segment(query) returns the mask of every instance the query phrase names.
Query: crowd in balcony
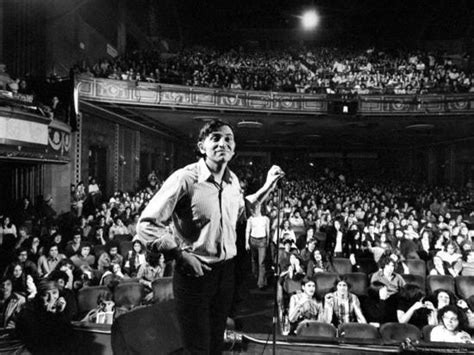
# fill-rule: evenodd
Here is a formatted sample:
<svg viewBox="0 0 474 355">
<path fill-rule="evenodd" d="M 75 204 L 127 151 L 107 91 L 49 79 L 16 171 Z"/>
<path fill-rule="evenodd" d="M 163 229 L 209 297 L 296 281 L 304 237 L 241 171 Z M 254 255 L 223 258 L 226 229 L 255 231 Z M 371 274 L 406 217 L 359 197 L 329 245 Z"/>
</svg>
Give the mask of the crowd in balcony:
<svg viewBox="0 0 474 355">
<path fill-rule="evenodd" d="M 300 166 L 296 168 L 287 167 L 289 179 L 281 202 L 277 193 L 271 194 L 265 204 L 248 218 L 245 239 L 252 263 L 252 272 L 259 288 L 264 289 L 273 281 L 266 278 L 278 255 L 280 275 L 278 282 L 284 292 L 283 316 L 290 324 L 293 333 L 303 321 L 316 320 L 337 326 L 349 322 L 369 323 L 379 326 L 388 322 L 410 323 L 421 329 L 426 325 L 437 326 L 436 332 L 449 333 L 453 341 L 468 342 L 474 326 L 474 294 L 465 295 L 445 286 L 429 289 L 407 278 L 414 259 L 427 267 L 421 279 L 426 281 L 430 275 L 442 275 L 451 280 L 464 276 L 474 276 L 474 213 L 472 207 L 472 189 L 436 188 L 403 183 L 382 182 L 346 177 L 327 170 L 318 173 Z M 69 324 L 70 320 L 86 319 L 78 309 L 77 294 L 85 286 L 104 285 L 113 291 L 119 284 L 130 281 L 142 284 L 145 291 L 143 303 L 153 302 L 153 281 L 172 274 L 173 264 L 162 254 L 149 253 L 137 237 L 135 228 L 139 215 L 160 185 L 159 177 L 153 172 L 148 175 L 147 187 L 135 193 L 117 192 L 106 199 L 94 177 L 73 187 L 71 196 L 72 214 L 57 217 L 51 195 L 45 196 L 34 206 L 26 197 L 15 212 L 2 214 L 0 229 L 3 277 L 0 304 L 2 327 L 20 326 L 20 332 L 31 334 L 31 323 L 28 319 L 42 319 L 44 312 L 53 312 L 57 324 Z M 259 185 L 264 168 L 236 167 L 245 190 Z M 350 276 L 355 272 L 363 272 L 369 281 L 362 293 L 353 291 Z M 317 275 L 335 276 L 327 289 L 318 289 Z M 336 260 L 344 259 L 349 267 L 348 274 L 338 273 Z M 451 331 L 445 320 L 457 318 L 455 331 Z M 34 339 L 25 338 L 35 346 Z"/>
<path fill-rule="evenodd" d="M 2 105 L 12 106 L 47 117 L 60 120 L 67 121 L 67 96 L 69 93 L 62 90 L 54 89 L 54 84 L 60 80 L 54 74 L 45 79 L 34 78 L 29 75 L 18 77 L 10 75 L 8 72 L 5 64 L 0 63 L 0 99 L 2 99 Z"/>
<path fill-rule="evenodd" d="M 335 94 L 382 94 L 466 93 L 474 92 L 473 75 L 469 68 L 469 56 L 451 55 L 421 51 L 411 52 L 394 52 L 371 49 L 363 51 L 330 48 L 298 49 L 283 51 L 245 51 L 241 48 L 237 50 L 221 51 L 201 47 L 194 49 L 186 49 L 174 55 L 163 57 L 156 51 L 138 51 L 112 59 L 105 59 L 89 66 L 84 62 L 73 69 L 87 77 L 98 77 L 119 80 L 138 81 L 222 89 Z"/>
</svg>

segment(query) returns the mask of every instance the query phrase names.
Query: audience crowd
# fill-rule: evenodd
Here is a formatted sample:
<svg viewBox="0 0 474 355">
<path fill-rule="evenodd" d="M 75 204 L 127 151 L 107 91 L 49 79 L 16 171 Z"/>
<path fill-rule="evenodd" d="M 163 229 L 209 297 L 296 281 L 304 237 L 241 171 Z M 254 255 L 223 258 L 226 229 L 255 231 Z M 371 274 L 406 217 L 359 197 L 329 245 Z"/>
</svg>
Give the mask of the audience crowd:
<svg viewBox="0 0 474 355">
<path fill-rule="evenodd" d="M 284 184 L 281 202 L 277 192 L 272 193 L 264 204 L 248 218 L 245 238 L 252 262 L 252 270 L 259 288 L 264 289 L 272 282 L 279 282 L 283 291 L 283 316 L 291 325 L 292 333 L 302 321 L 316 320 L 337 325 L 350 322 L 370 323 L 378 326 L 387 322 L 411 323 L 420 328 L 426 325 L 436 326 L 436 333 L 449 333 L 451 340 L 470 341 L 469 333 L 474 327 L 474 296 L 464 298 L 446 289 L 438 289 L 432 293 L 406 279 L 410 260 L 422 260 L 427 266 L 426 275 L 474 276 L 474 264 L 472 191 L 466 188 L 416 186 L 416 184 L 347 177 L 328 170 L 318 172 L 299 166 L 287 166 L 288 181 Z M 48 312 L 54 313 L 58 322 L 84 319 L 78 310 L 77 293 L 84 286 L 103 285 L 112 290 L 129 279 L 143 284 L 147 294 L 144 303 L 153 300 L 152 281 L 172 274 L 174 265 L 161 254 L 151 254 L 137 238 L 135 229 L 140 213 L 161 184 L 152 172 L 146 188 L 134 193 L 116 192 L 109 198 L 105 197 L 95 179 L 91 178 L 87 185 L 81 182 L 71 189 L 72 213 L 57 216 L 50 196 L 46 196 L 34 205 L 26 197 L 16 210 L 6 211 L 1 217 L 0 231 L 2 280 L 0 299 L 0 318 L 7 329 L 20 323 L 23 334 L 31 334 L 31 324 L 48 318 Z M 363 293 L 353 291 L 352 281 L 343 276 L 334 278 L 329 289 L 318 289 L 316 279 L 319 274 L 332 274 L 336 269 L 336 259 L 348 259 L 352 272 L 365 272 L 370 283 Z M 264 167 L 235 166 L 243 188 L 250 191 L 263 180 Z M 278 257 L 279 280 L 272 280 L 272 267 Z"/>
<path fill-rule="evenodd" d="M 474 91 L 473 75 L 469 67 L 469 57 L 457 55 L 450 56 L 445 53 L 439 53 L 418 51 L 414 52 L 367 50 L 345 50 L 334 48 L 295 49 L 276 51 L 245 51 L 241 48 L 237 50 L 221 51 L 201 47 L 182 51 L 174 55 L 161 56 L 157 51 L 137 51 L 111 60 L 107 58 L 90 66 L 84 62 L 73 69 L 75 73 L 88 77 L 99 77 L 120 80 L 173 84 L 220 89 L 270 91 L 335 94 L 383 94 L 465 93 Z"/>
</svg>

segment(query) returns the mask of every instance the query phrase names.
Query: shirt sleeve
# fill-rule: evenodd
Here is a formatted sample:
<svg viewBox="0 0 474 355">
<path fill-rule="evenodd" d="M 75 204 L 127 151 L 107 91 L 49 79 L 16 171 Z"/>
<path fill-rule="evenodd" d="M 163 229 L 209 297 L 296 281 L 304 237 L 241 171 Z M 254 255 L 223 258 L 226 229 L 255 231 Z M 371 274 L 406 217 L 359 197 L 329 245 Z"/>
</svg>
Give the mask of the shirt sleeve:
<svg viewBox="0 0 474 355">
<path fill-rule="evenodd" d="M 166 180 L 160 190 L 156 193 L 142 213 L 137 226 L 137 233 L 138 239 L 146 245 L 152 244 L 160 251 L 165 251 L 173 249 L 178 246 L 172 235 L 169 234 L 166 229 L 166 224 L 171 217 L 177 203 L 184 194 L 185 190 L 185 185 L 181 172 L 177 171 Z"/>
</svg>

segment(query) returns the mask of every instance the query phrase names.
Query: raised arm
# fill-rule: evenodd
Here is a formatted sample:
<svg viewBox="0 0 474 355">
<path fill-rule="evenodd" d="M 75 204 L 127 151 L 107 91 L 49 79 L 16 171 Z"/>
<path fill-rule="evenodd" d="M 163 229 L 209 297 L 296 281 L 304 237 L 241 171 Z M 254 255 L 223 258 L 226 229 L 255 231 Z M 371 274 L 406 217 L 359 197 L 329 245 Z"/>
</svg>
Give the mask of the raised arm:
<svg viewBox="0 0 474 355">
<path fill-rule="evenodd" d="M 266 180 L 264 184 L 258 191 L 251 195 L 246 196 L 245 201 L 246 199 L 246 204 L 247 212 L 252 211 L 256 206 L 256 205 L 260 204 L 266 200 L 271 191 L 275 188 L 278 181 L 280 179 L 284 176 L 284 172 L 282 170 L 279 166 L 274 165 L 268 171 Z"/>
</svg>

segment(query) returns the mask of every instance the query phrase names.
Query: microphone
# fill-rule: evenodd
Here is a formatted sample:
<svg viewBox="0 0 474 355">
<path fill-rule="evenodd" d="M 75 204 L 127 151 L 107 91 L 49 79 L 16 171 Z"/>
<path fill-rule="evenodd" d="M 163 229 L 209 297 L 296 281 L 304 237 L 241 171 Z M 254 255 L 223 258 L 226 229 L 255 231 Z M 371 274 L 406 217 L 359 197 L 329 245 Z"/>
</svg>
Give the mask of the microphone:
<svg viewBox="0 0 474 355">
<path fill-rule="evenodd" d="M 286 185 L 288 181 L 286 177 L 285 178 L 285 174 L 283 171 L 280 175 L 280 176 L 277 182 L 277 188 L 281 188 L 285 186 Z"/>
</svg>

